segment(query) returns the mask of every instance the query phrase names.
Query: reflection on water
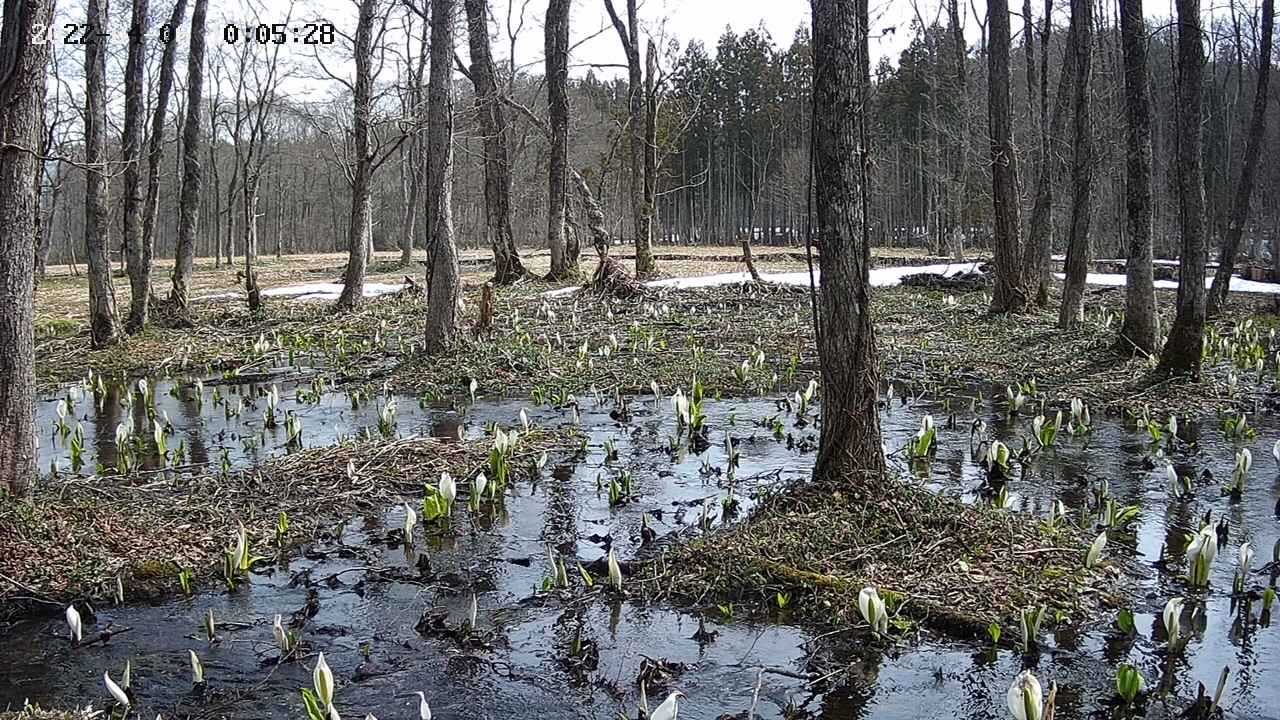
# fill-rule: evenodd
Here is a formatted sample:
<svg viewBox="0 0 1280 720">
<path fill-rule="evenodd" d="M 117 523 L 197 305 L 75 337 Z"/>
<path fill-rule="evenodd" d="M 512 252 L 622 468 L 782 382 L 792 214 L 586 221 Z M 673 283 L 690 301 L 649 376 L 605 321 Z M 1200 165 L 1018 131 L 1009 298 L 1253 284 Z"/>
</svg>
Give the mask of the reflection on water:
<svg viewBox="0 0 1280 720">
<path fill-rule="evenodd" d="M 539 479 L 514 482 L 504 506 L 475 517 L 460 505 L 453 526 L 437 533 L 411 557 L 382 540 L 404 517 L 401 507 L 353 520 L 341 540 L 320 541 L 287 564 L 260 568 L 247 588 L 232 595 L 209 587 L 190 599 L 101 610 L 95 627 L 131 628 L 105 645 L 71 650 L 59 618 L 24 621 L 0 638 L 0 704 L 105 702 L 101 672 L 120 673 L 128 660 L 144 717 L 297 718 L 312 659 L 275 668 L 270 618 L 303 609 L 312 593 L 319 609 L 299 633 L 314 651 L 323 651 L 339 680 L 338 709 L 348 716 L 410 717 L 421 689 L 440 718 L 505 717 L 610 718 L 636 707 L 641 662 L 663 659 L 678 671 L 647 689 L 653 704 L 675 687 L 689 695 L 679 717 L 700 720 L 745 714 L 752 705 L 760 667 L 780 670 L 761 674 L 757 716 L 838 718 L 1007 717 L 1004 692 L 1023 668 L 1058 683 L 1058 718 L 1110 717 L 1116 664 L 1133 663 L 1163 696 L 1149 699 L 1137 716 L 1178 718 L 1201 682 L 1213 687 L 1223 664 L 1232 667 L 1223 703 L 1229 718 L 1280 717 L 1280 686 L 1271 676 L 1280 665 L 1280 628 L 1240 625 L 1230 595 L 1237 547 L 1248 539 L 1264 566 L 1278 537 L 1274 508 L 1280 484 L 1268 447 L 1280 426 L 1261 420 L 1253 475 L 1239 503 L 1221 495 L 1221 480 L 1198 482 L 1190 499 L 1172 499 L 1146 435 L 1100 418 L 1087 438 L 1060 437 L 1055 447 L 1039 455 L 1009 486 L 1012 508 L 1044 517 L 1053 500 L 1061 500 L 1074 520 L 1103 479 L 1118 502 L 1143 508 L 1130 533 L 1113 533 L 1107 554 L 1131 560 L 1136 571 L 1135 636 L 1118 634 L 1105 617 L 1081 626 L 1049 622 L 1043 649 L 1032 655 L 925 635 L 919 644 L 885 649 L 856 631 L 810 645 L 811 632 L 765 616 L 720 623 L 713 607 L 706 617 L 717 638 L 699 643 L 697 615 L 596 595 L 538 593 L 548 571 L 547 546 L 588 567 L 613 547 L 625 561 L 639 550 L 642 515 L 658 533 L 694 532 L 704 509 L 720 525 L 721 500 L 731 491 L 747 513 L 759 491 L 806 478 L 814 456 L 800 450 L 818 428 L 798 428 L 772 399 L 707 401 L 711 446 L 702 457 L 667 450 L 676 425 L 669 407 L 638 396 L 625 424 L 610 417 L 612 407 L 579 397 L 587 452 L 554 457 Z M 155 406 L 186 444 L 190 462 L 217 462 L 223 450 L 239 465 L 283 452 L 284 435 L 262 429 L 263 385 L 220 386 L 220 395 L 243 401 L 241 417 L 228 419 L 206 385 L 201 403 L 187 384 L 173 394 L 160 383 Z M 921 401 L 883 414 L 886 448 L 902 447 L 927 411 L 939 419 L 940 451 L 928 469 L 899 468 L 909 479 L 967 502 L 981 502 L 982 473 L 971 455 L 968 411 L 949 426 L 943 404 Z M 483 401 L 457 411 L 398 397 L 398 435 L 480 436 L 489 421 L 514 427 L 522 407 L 538 426 L 571 423 L 571 412 L 518 401 Z M 302 417 L 306 447 L 376 429 L 382 398 L 370 398 L 355 408 L 343 393 L 321 393 L 316 402 L 299 401 L 296 384 L 280 381 L 281 409 Z M 1180 473 L 1229 478 L 1235 449 L 1216 427 L 1183 423 L 1182 441 L 1167 450 Z M 1207 512 L 1228 522 L 1229 538 L 1212 569 L 1210 590 L 1192 593 L 1180 579 L 1184 538 Z M 150 422 L 138 402 L 123 408 L 116 390 L 100 408 L 86 398 L 74 414 L 102 463 L 113 464 L 115 426 L 129 416 L 139 428 Z M 482 647 L 414 630 L 425 611 L 445 607 L 451 625 L 464 619 L 473 592 L 478 599 L 480 629 L 492 635 Z M 1192 637 L 1184 656 L 1167 658 L 1159 615 L 1166 599 L 1177 594 L 1202 611 L 1183 620 Z M 1030 417 L 1009 418 L 997 407 L 978 406 L 992 433 L 1016 450 L 1029 432 Z M 187 650 L 203 658 L 211 692 L 203 698 L 191 695 Z M 633 477 L 637 499 L 610 507 L 606 485 L 625 471 Z M 724 433 L 732 434 L 742 459 L 735 483 L 725 477 Z M 211 608 L 225 630 L 213 647 L 203 640 L 199 619 Z M 67 450 L 46 442 L 43 459 L 66 470 Z M 570 658 L 574 644 L 596 649 L 589 659 Z M 1275 578 L 1263 572 L 1249 579 L 1257 590 Z M 52 400 L 40 406 L 47 427 L 55 417 Z M 785 423 L 781 440 L 766 420 L 776 415 Z M 617 447 L 617 459 L 606 458 L 606 443 Z"/>
</svg>

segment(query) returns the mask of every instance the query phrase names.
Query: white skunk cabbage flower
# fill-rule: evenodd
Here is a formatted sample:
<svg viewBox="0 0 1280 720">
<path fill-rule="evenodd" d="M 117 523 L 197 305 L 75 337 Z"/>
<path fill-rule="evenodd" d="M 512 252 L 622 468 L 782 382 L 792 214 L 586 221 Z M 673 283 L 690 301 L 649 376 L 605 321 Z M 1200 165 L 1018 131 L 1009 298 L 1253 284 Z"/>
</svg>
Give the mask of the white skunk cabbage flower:
<svg viewBox="0 0 1280 720">
<path fill-rule="evenodd" d="M 858 596 L 858 607 L 863 618 L 871 627 L 874 632 L 887 635 L 888 623 L 888 618 L 885 606 L 876 589 L 872 587 L 866 587 L 861 590 Z"/>
<path fill-rule="evenodd" d="M 1240 546 L 1237 559 L 1241 575 L 1243 576 L 1248 574 L 1255 554 L 1249 542 L 1245 542 Z"/>
<path fill-rule="evenodd" d="M 1171 462 L 1166 462 L 1165 467 L 1165 472 L 1171 496 L 1175 498 L 1181 497 L 1182 491 L 1181 482 L 1177 474 L 1176 470 Z"/>
<path fill-rule="evenodd" d="M 1217 536 L 1213 526 L 1209 525 L 1202 529 L 1192 537 L 1186 549 L 1186 554 L 1190 569 L 1189 578 L 1193 586 L 1203 586 L 1208 584 L 1208 575 L 1209 567 L 1219 551 Z"/>
<path fill-rule="evenodd" d="M 446 513 L 450 512 L 457 494 L 457 486 L 450 474 L 446 472 L 442 472 L 439 485 L 439 491 L 446 504 Z"/>
<path fill-rule="evenodd" d="M 407 503 L 405 503 L 405 516 L 403 522 L 403 532 L 405 544 L 411 544 L 413 539 L 413 532 L 418 520 L 417 514 L 413 508 Z"/>
<path fill-rule="evenodd" d="M 608 579 L 611 586 L 618 591 L 622 591 L 623 583 L 623 578 L 618 560 L 614 550 L 611 546 L 607 557 Z"/>
<path fill-rule="evenodd" d="M 671 397 L 672 406 L 679 419 L 682 424 L 688 424 L 690 418 L 689 401 L 681 389 L 677 388 L 675 392 Z"/>
<path fill-rule="evenodd" d="M 519 417 L 523 430 L 527 433 L 530 429 L 530 424 L 527 413 L 523 407 L 519 412 Z"/>
<path fill-rule="evenodd" d="M 685 697 L 683 693 L 677 691 L 671 693 L 653 712 L 648 715 L 649 720 L 677 720 L 679 706 L 679 700 Z"/>
<path fill-rule="evenodd" d="M 804 392 L 803 397 L 806 403 L 811 402 L 818 389 L 818 382 L 814 379 L 811 378 Z"/>
<path fill-rule="evenodd" d="M 194 651 L 190 649 L 189 655 L 192 671 L 193 685 L 200 685 L 204 683 L 204 669 L 201 661 Z"/>
<path fill-rule="evenodd" d="M 82 619 L 80 613 L 73 605 L 69 605 L 66 609 L 65 614 L 66 621 L 69 629 L 69 634 L 73 644 L 79 644 L 82 640 Z"/>
<path fill-rule="evenodd" d="M 1162 618 L 1170 646 L 1176 646 L 1180 636 L 1180 619 L 1184 603 L 1184 599 L 1180 597 L 1175 597 L 1167 601 L 1162 614 Z"/>
<path fill-rule="evenodd" d="M 417 691 L 416 694 L 420 697 L 419 710 L 419 714 L 420 720 L 432 720 L 432 715 L 430 707 L 422 691 Z"/>
<path fill-rule="evenodd" d="M 1236 460 L 1236 467 L 1246 475 L 1251 469 L 1252 465 L 1252 456 L 1251 452 L 1248 448 L 1244 448 L 1237 453 Z"/>
<path fill-rule="evenodd" d="M 1096 565 L 1101 554 L 1107 543 L 1107 533 L 1103 530 L 1095 539 L 1091 544 L 1086 554 L 1085 563 L 1085 568 L 1092 568 Z"/>
<path fill-rule="evenodd" d="M 487 485 L 487 479 L 483 472 L 481 472 L 472 480 L 472 495 L 477 500 L 482 497 Z"/>
<path fill-rule="evenodd" d="M 1272 450 L 1272 454 L 1278 463 L 1280 463 L 1280 440 L 1277 440 L 1273 446 Z"/>
<path fill-rule="evenodd" d="M 1029 670 L 1025 670 L 1015 678 L 1007 693 L 1007 702 L 1010 712 L 1016 720 L 1041 720 L 1043 709 L 1042 704 L 1043 700 L 1042 689 L 1038 679 Z"/>
<path fill-rule="evenodd" d="M 278 614 L 274 616 L 273 627 L 273 634 L 276 641 L 282 652 L 287 653 L 290 649 L 290 643 L 289 636 L 282 624 L 282 616 Z"/>
<path fill-rule="evenodd" d="M 1172 436 L 1176 438 L 1178 433 L 1178 421 L 1177 416 L 1171 414 L 1168 419 L 1166 426 L 1168 433 Z"/>
<path fill-rule="evenodd" d="M 108 672 L 104 672 L 103 679 L 108 691 L 119 705 L 123 706 L 127 710 L 131 704 L 127 694 L 120 686 L 111 679 Z"/>
<path fill-rule="evenodd" d="M 313 671 L 313 686 L 317 696 L 326 707 L 331 706 L 334 692 L 334 679 L 330 668 L 325 659 L 324 654 L 320 653 L 315 667 Z"/>
</svg>

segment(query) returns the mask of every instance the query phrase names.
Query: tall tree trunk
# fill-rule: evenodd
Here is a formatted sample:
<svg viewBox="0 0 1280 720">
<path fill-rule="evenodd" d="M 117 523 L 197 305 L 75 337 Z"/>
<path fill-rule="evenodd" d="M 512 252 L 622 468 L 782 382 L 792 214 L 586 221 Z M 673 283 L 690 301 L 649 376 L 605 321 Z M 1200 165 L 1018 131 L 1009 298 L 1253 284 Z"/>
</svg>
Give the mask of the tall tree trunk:
<svg viewBox="0 0 1280 720">
<path fill-rule="evenodd" d="M 656 88 L 658 55 L 654 41 L 650 38 L 647 45 L 644 96 L 645 119 L 643 143 L 643 194 L 642 223 L 637 242 L 643 239 L 644 271 L 641 270 L 641 252 L 637 244 L 637 277 L 651 277 L 657 274 L 656 262 L 652 252 L 652 242 L 656 217 L 657 193 L 657 92 Z"/>
<path fill-rule="evenodd" d="M 865 116 L 869 86 L 866 0 L 812 0 L 812 17 L 815 77 L 813 88 L 814 122 L 814 180 L 817 237 L 822 246 L 818 349 L 823 383 L 822 428 L 815 477 L 843 478 L 854 472 L 884 473 L 877 405 L 879 364 L 870 304 L 870 250 L 866 224 L 865 151 Z"/>
<path fill-rule="evenodd" d="M 612 0 L 605 0 L 605 6 L 623 46 L 628 68 L 628 162 L 637 278 L 652 277 L 656 272 L 656 266 L 652 253 L 652 209 L 647 207 L 645 186 L 646 122 L 644 83 L 641 68 L 637 6 L 637 0 L 626 0 L 627 18 L 625 24 L 616 11 Z"/>
<path fill-rule="evenodd" d="M 372 94 L 373 30 L 378 0 L 361 0 L 354 44 L 356 78 L 353 93 L 352 159 L 351 180 L 351 207 L 348 230 L 348 262 L 343 279 L 343 290 L 337 303 L 338 309 L 351 309 L 357 307 L 363 299 L 363 291 L 370 244 L 372 156 L 370 146 L 370 117 L 372 110 Z"/>
<path fill-rule="evenodd" d="M 105 42 L 86 43 L 85 84 L 85 162 L 88 167 L 85 174 L 86 191 L 84 232 L 89 284 L 89 307 L 92 347 L 103 348 L 116 340 L 116 307 L 109 253 L 107 191 L 107 175 L 105 151 L 106 108 L 105 95 Z M 89 26 L 108 33 L 108 0 L 87 0 L 86 22 Z"/>
<path fill-rule="evenodd" d="M 989 79 L 989 120 L 994 224 L 993 241 L 994 248 L 995 282 L 991 305 L 991 312 L 1001 313 L 1022 311 L 1027 303 L 1027 290 L 1023 271 L 1017 162 L 1013 140 L 1011 119 L 1010 26 L 1008 0 L 991 0 L 988 5 L 990 33 L 988 55 Z"/>
<path fill-rule="evenodd" d="M 1091 108 L 1090 98 L 1092 75 L 1092 0 L 1071 0 L 1071 39 L 1076 48 L 1073 57 L 1076 67 L 1074 82 L 1074 114 L 1071 224 L 1065 271 L 1065 280 L 1059 316 L 1059 326 L 1064 329 L 1076 327 L 1083 321 L 1083 298 L 1090 255 L 1089 234 L 1093 162 Z"/>
<path fill-rule="evenodd" d="M 1077 65 L 1074 55 L 1075 41 L 1068 35 L 1052 111 L 1041 140 L 1041 159 L 1024 257 L 1024 276 L 1030 290 L 1035 290 L 1037 304 L 1044 305 L 1048 302 L 1049 263 L 1054 233 L 1053 213 L 1054 187 L 1063 165 L 1058 149 L 1065 130 L 1074 83 L 1074 75 Z M 1046 83 L 1042 83 L 1042 93 L 1046 93 Z"/>
<path fill-rule="evenodd" d="M 1126 203 L 1128 242 L 1125 314 L 1120 336 L 1131 347 L 1148 354 L 1156 352 L 1159 339 L 1158 334 L 1153 272 L 1152 228 L 1152 153 L 1151 104 L 1148 75 L 1147 42 L 1143 13 L 1142 0 L 1120 0 L 1120 15 L 1125 83 L 1126 141 Z"/>
<path fill-rule="evenodd" d="M 187 108 L 182 137 L 183 180 L 180 194 L 174 271 L 172 277 L 171 301 L 182 312 L 189 311 L 188 283 L 193 269 L 196 238 L 199 225 L 200 198 L 203 175 L 199 159 L 201 110 L 205 48 L 205 28 L 208 0 L 195 0 L 192 16 L 187 74 Z M 216 203 L 218 194 L 215 169 L 213 193 Z M 210 137 L 210 164 L 213 164 L 213 138 Z"/>
<path fill-rule="evenodd" d="M 149 0 L 133 0 L 125 74 L 125 102 L 121 144 L 124 164 L 123 183 L 124 208 L 123 213 L 123 245 L 126 253 L 131 292 L 130 308 L 125 324 L 126 332 L 133 333 L 141 331 L 145 325 L 148 308 L 150 267 L 148 259 L 144 258 L 142 217 L 144 205 L 141 170 L 142 160 L 142 135 L 145 92 L 143 77 L 146 61 L 146 34 L 148 30 Z"/>
<path fill-rule="evenodd" d="M 1274 32 L 1274 0 L 1263 0 L 1259 53 L 1259 65 L 1253 110 L 1242 168 L 1235 188 L 1231 213 L 1219 256 L 1219 263 L 1208 298 L 1208 315 L 1215 315 L 1226 301 L 1235 261 L 1249 214 L 1252 193 L 1254 188 L 1258 164 L 1266 131 L 1266 119 L 1269 83 L 1272 61 L 1272 40 Z"/>
<path fill-rule="evenodd" d="M 453 161 L 452 135 L 453 127 L 452 68 L 454 48 L 454 0 L 431 0 L 431 41 L 430 74 L 428 93 L 428 188 L 431 228 L 428 243 L 428 264 L 426 276 L 428 310 L 425 333 L 425 349 L 428 354 L 438 354 L 452 346 L 456 339 L 458 323 L 457 306 L 461 288 L 451 206 Z"/>
<path fill-rule="evenodd" d="M 151 133 L 148 139 L 146 197 L 142 215 L 141 265 L 149 289 L 155 248 L 154 231 L 158 215 L 159 201 L 159 175 L 164 153 L 164 134 L 167 117 L 167 109 L 174 82 L 177 43 L 172 41 L 165 43 L 162 53 L 157 98 L 152 117 Z M 171 32 L 176 34 L 183 21 L 187 0 L 176 0 L 167 24 Z M 145 326 L 150 292 L 142 308 L 142 321 Z M 131 313 L 136 312 L 136 308 L 131 307 Z"/>
<path fill-rule="evenodd" d="M 568 198 L 567 157 L 569 110 L 567 87 L 570 0 L 550 0 L 545 21 L 545 55 L 548 101 L 548 119 L 550 130 L 549 185 L 548 206 L 548 241 L 551 257 L 549 280 L 562 280 L 577 274 L 577 256 L 570 254 L 567 245 L 565 226 L 565 210 Z"/>
<path fill-rule="evenodd" d="M 495 70 L 491 55 L 487 22 L 487 0 L 465 0 L 471 61 L 471 78 L 475 86 L 476 104 L 484 140 L 485 223 L 494 257 L 495 271 L 493 282 L 500 285 L 513 283 L 528 274 L 521 262 L 512 231 L 510 204 L 512 177 L 508 146 L 509 132 L 505 108 L 499 98 Z"/>
<path fill-rule="evenodd" d="M 1207 253 L 1201 131 L 1203 75 L 1205 61 L 1199 0 L 1176 0 L 1178 27 L 1176 93 L 1176 160 L 1175 165 L 1181 239 L 1180 272 L 1176 316 L 1161 357 L 1160 367 L 1163 371 L 1199 376 L 1206 312 L 1205 280 Z"/>
<path fill-rule="evenodd" d="M 408 146 L 408 195 L 406 204 L 405 229 L 400 243 L 401 253 L 401 264 L 407 267 L 412 263 L 414 248 L 419 225 L 419 199 L 426 169 L 426 162 L 423 133 L 419 127 L 414 127 Z M 423 78 L 426 73 L 428 52 L 428 33 L 424 31 L 416 68 L 412 73 L 410 91 L 410 109 L 413 116 L 418 117 L 422 107 Z"/>
<path fill-rule="evenodd" d="M 0 285 L 5 296 L 5 308 L 0 319 L 0 399 L 0 487 L 17 497 L 25 497 L 36 474 L 37 448 L 34 407 L 36 381 L 34 367 L 34 271 L 32 238 L 39 211 L 34 183 L 42 169 L 33 153 L 25 151 L 39 147 L 44 128 L 40 120 L 48 44 L 32 42 L 51 20 L 51 0 L 3 0 L 3 24 L 0 28 L 0 138 L 7 144 L 0 149 L 0 231 Z"/>
</svg>

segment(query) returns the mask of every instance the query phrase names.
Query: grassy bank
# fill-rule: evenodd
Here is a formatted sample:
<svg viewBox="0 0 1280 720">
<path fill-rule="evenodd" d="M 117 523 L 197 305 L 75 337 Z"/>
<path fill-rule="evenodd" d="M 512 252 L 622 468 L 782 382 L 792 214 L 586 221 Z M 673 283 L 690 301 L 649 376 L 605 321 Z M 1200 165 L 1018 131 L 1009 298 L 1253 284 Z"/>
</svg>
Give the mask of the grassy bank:
<svg viewBox="0 0 1280 720">
<path fill-rule="evenodd" d="M 489 440 L 461 442 L 425 439 L 349 443 L 299 452 L 226 476 L 205 473 L 193 476 L 134 475 L 126 478 L 59 479 L 40 483 L 31 503 L 0 500 L 0 556 L 7 558 L 0 580 L 0 618 L 29 609 L 59 610 L 74 598 L 110 602 L 119 577 L 129 600 L 180 593 L 179 570 L 189 569 L 195 589 L 220 584 L 223 555 L 232 546 L 239 524 L 245 525 L 254 555 L 271 556 L 322 535 L 334 535 L 339 522 L 357 515 L 379 524 L 382 512 L 406 500 L 420 506 L 425 483 L 435 484 L 444 470 L 458 479 L 460 494 L 466 497 L 465 481 L 485 464 L 492 444 Z M 524 434 L 513 464 L 525 468 L 544 450 L 569 442 L 564 436 L 539 432 Z M 281 512 L 288 518 L 288 532 L 278 537 L 276 529 Z"/>
</svg>

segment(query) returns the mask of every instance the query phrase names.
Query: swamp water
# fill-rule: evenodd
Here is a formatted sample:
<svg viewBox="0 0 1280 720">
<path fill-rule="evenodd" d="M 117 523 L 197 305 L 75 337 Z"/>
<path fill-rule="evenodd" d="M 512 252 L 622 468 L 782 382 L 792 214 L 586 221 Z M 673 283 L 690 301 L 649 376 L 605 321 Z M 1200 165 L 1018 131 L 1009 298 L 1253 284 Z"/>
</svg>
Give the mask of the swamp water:
<svg viewBox="0 0 1280 720">
<path fill-rule="evenodd" d="M 728 399 L 706 403 L 712 446 L 702 455 L 672 456 L 666 447 L 676 423 L 667 401 L 656 408 L 652 397 L 631 398 L 631 419 L 621 423 L 610 417 L 611 404 L 579 397 L 586 456 L 554 457 L 536 483 L 516 473 L 502 511 L 477 517 L 459 502 L 451 529 L 417 542 L 435 572 L 422 581 L 413 558 L 384 542 L 388 529 L 401 526 L 404 509 L 352 519 L 340 539 L 317 540 L 283 565 L 258 565 L 248 585 L 231 595 L 217 588 L 159 604 L 101 608 L 87 638 L 107 625 L 129 629 L 103 645 L 72 649 L 61 617 L 24 620 L 0 635 L 0 707 L 19 707 L 26 698 L 49 707 L 109 703 L 101 673 L 118 678 L 128 660 L 142 718 L 304 718 L 299 689 L 310 686 L 314 655 L 278 666 L 270 621 L 316 603 L 299 637 L 314 652 L 324 652 L 338 682 L 335 704 L 344 717 L 416 718 L 417 690 L 425 693 L 437 718 L 612 718 L 636 711 L 639 673 L 654 659 L 677 671 L 647 683 L 651 706 L 675 688 L 688 695 L 679 715 L 686 720 L 745 717 L 760 677 L 756 714 L 765 718 L 1006 718 L 1005 693 L 1024 667 L 1059 685 L 1058 718 L 1124 717 L 1113 705 L 1115 667 L 1125 661 L 1141 669 L 1149 689 L 1164 685 L 1173 692 L 1147 701 L 1136 717 L 1179 717 L 1202 681 L 1212 692 L 1224 664 L 1232 668 L 1222 702 L 1229 718 L 1280 718 L 1280 627 L 1241 626 L 1230 599 L 1237 547 L 1247 538 L 1257 551 L 1256 569 L 1266 565 L 1280 533 L 1275 510 L 1280 474 L 1269 451 L 1280 425 L 1260 418 L 1253 473 L 1239 503 L 1220 494 L 1237 449 L 1215 424 L 1185 425 L 1171 457 L 1184 475 L 1209 470 L 1217 480 L 1197 484 L 1190 499 L 1172 499 L 1161 468 L 1143 464 L 1153 450 L 1146 433 L 1100 417 L 1088 438 L 1061 437 L 1009 485 L 1011 508 L 1045 517 L 1052 499 L 1062 499 L 1072 519 L 1104 478 L 1117 502 L 1142 506 L 1131 533 L 1113 533 L 1105 555 L 1133 573 L 1136 634 L 1123 638 L 1103 616 L 1079 630 L 1047 621 L 1040 652 L 1031 654 L 925 635 L 888 650 L 859 631 L 818 640 L 816 631 L 791 625 L 784 615 L 727 618 L 714 607 L 702 609 L 713 641 L 697 642 L 698 614 L 583 592 L 579 580 L 564 598 L 536 592 L 548 574 L 547 545 L 586 565 L 603 557 L 610 542 L 624 561 L 636 553 L 643 513 L 657 534 L 696 534 L 704 511 L 718 519 L 727 479 L 703 468 L 726 466 L 724 433 L 732 434 L 741 457 L 734 492 L 745 515 L 759 494 L 809 475 L 817 427 L 794 427 L 795 418 L 770 399 Z M 159 384 L 155 400 L 189 450 L 189 461 L 218 463 L 223 449 L 237 467 L 283 452 L 283 431 L 260 443 L 262 401 L 229 421 L 221 408 Z M 927 412 L 938 418 L 940 450 L 928 471 L 897 469 L 938 492 L 979 503 L 983 473 L 971 456 L 967 410 L 948 428 L 942 403 L 918 401 L 882 414 L 886 448 L 901 449 Z M 1209 510 L 1229 523 L 1229 539 L 1214 563 L 1201 617 L 1182 623 L 1193 636 L 1181 657 L 1166 658 L 1159 614 L 1169 596 L 1201 597 L 1176 577 L 1185 571 L 1182 536 Z M 398 397 L 398 434 L 481 437 L 487 421 L 515 427 L 522 407 L 536 426 L 571 423 L 570 413 L 522 401 L 478 401 L 461 413 Z M 303 445 L 317 447 L 377 426 L 380 398 L 354 411 L 346 394 L 326 392 L 315 403 L 300 403 L 282 379 L 280 411 L 294 410 L 303 422 Z M 449 627 L 465 620 L 474 591 L 483 645 L 414 629 L 426 610 L 446 607 Z M 77 410 L 87 443 L 111 465 L 117 417 L 96 417 L 90 401 Z M 1016 449 L 1030 432 L 1029 417 L 1009 419 L 1001 406 L 978 406 L 993 434 Z M 614 509 L 597 484 L 626 471 L 632 475 L 637 499 Z M 203 698 L 192 693 L 188 650 L 201 656 L 209 686 Z M 68 467 L 67 450 L 45 439 L 42 464 Z M 200 621 L 210 609 L 219 623 L 219 643 L 206 642 Z M 754 421 L 777 416 L 796 443 L 776 440 L 770 427 Z M 56 418 L 52 397 L 39 408 L 45 428 Z M 260 388 L 222 387 L 223 395 L 256 396 Z M 1254 571 L 1247 584 L 1258 590 L 1275 575 Z M 575 639 L 595 649 L 571 660 Z M 1167 543 L 1170 569 L 1153 566 Z M 606 463 L 606 444 L 613 445 L 618 459 Z"/>
</svg>

